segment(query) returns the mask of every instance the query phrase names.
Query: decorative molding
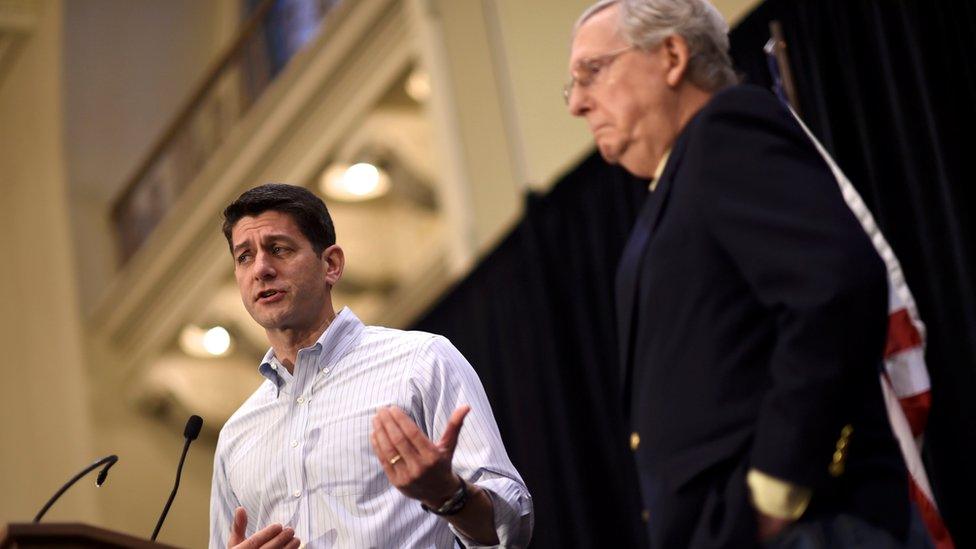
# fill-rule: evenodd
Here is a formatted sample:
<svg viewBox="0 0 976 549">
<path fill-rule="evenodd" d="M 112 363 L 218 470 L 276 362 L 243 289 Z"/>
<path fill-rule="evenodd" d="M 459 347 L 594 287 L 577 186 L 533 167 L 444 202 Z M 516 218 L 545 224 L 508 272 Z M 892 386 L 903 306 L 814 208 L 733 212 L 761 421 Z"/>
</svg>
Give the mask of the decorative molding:
<svg viewBox="0 0 976 549">
<path fill-rule="evenodd" d="M 0 0 L 0 82 L 2 82 L 6 69 L 12 62 L 22 44 L 34 30 L 38 21 L 39 8 L 37 0 Z"/>
<path fill-rule="evenodd" d="M 23 34 L 28 34 L 33 30 L 36 25 L 39 11 L 38 0 L 0 0 L 0 32 L 6 33 L 9 32 Z"/>
</svg>

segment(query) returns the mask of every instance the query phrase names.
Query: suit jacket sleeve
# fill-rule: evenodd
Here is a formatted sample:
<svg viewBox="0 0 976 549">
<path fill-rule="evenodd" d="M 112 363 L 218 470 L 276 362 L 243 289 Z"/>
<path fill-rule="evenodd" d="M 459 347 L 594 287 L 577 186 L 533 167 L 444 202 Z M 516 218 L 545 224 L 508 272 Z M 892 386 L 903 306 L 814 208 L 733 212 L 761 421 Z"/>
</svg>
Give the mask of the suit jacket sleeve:
<svg viewBox="0 0 976 549">
<path fill-rule="evenodd" d="M 689 142 L 688 168 L 696 172 L 698 203 L 710 236 L 729 257 L 762 306 L 775 318 L 776 340 L 768 366 L 770 383 L 761 401 L 749 465 L 781 479 L 814 488 L 825 480 L 838 435 L 867 391 L 878 390 L 877 369 L 882 353 L 886 322 L 887 287 L 883 263 L 844 200 L 829 169 L 787 111 L 769 93 L 759 89 L 740 88 L 717 96 L 700 114 L 699 126 Z"/>
</svg>

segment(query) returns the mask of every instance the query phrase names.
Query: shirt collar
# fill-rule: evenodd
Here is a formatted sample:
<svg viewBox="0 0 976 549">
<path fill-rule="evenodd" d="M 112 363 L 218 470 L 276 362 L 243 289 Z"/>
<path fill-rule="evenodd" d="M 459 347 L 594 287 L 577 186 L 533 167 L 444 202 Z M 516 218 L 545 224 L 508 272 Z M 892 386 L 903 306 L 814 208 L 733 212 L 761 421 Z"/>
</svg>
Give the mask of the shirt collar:
<svg viewBox="0 0 976 549">
<path fill-rule="evenodd" d="M 349 352 L 359 340 L 365 327 L 362 322 L 348 307 L 344 307 L 323 333 L 313 345 L 298 352 L 325 350 L 316 361 L 316 369 L 320 370 L 335 364 Z M 258 368 L 260 374 L 275 384 L 279 391 L 291 378 L 286 368 L 277 360 L 272 347 L 265 354 Z"/>
<path fill-rule="evenodd" d="M 670 147 L 664 154 L 660 160 L 658 165 L 649 184 L 649 189 L 652 193 L 656 188 L 661 176 L 662 176 L 671 152 Z"/>
</svg>

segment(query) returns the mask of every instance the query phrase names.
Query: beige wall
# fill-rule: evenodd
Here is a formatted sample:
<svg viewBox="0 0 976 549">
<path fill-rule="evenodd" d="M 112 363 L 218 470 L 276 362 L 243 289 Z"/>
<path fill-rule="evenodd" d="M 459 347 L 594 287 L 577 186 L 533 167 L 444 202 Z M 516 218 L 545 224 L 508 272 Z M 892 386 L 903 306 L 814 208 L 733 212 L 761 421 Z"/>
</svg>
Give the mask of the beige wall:
<svg viewBox="0 0 976 549">
<path fill-rule="evenodd" d="M 516 139 L 521 142 L 524 161 L 523 182 L 533 189 L 543 191 L 556 181 L 561 173 L 573 166 L 592 148 L 592 141 L 584 124 L 570 116 L 561 96 L 561 89 L 566 80 L 571 28 L 581 12 L 593 2 L 589 0 L 554 0 L 527 2 L 516 0 L 500 0 L 491 3 L 494 13 L 489 13 L 499 21 L 500 33 L 496 56 L 504 58 L 507 69 L 507 86 L 512 97 L 511 115 L 513 130 L 518 131 Z"/>
<path fill-rule="evenodd" d="M 482 252 L 493 246 L 520 214 L 523 187 L 519 175 L 519 150 L 509 138 L 506 98 L 499 84 L 498 67 L 493 56 L 494 31 L 485 17 L 485 3 L 480 1 L 420 0 L 418 24 L 426 38 L 422 51 L 425 65 L 431 71 L 434 89 L 432 110 L 442 115 L 437 129 L 444 152 L 442 156 L 456 167 L 446 183 L 458 197 L 451 226 L 463 234 L 468 250 Z"/>
<path fill-rule="evenodd" d="M 59 485 L 98 456 L 111 452 L 92 442 L 92 426 L 87 404 L 87 386 L 82 354 L 82 338 L 73 272 L 65 168 L 61 134 L 62 111 L 61 38 L 62 5 L 57 1 L 40 2 L 37 26 L 25 42 L 0 82 L 0 232 L 4 257 L 0 280 L 0 347 L 5 351 L 0 367 L 0 488 L 0 521 L 28 521 Z M 96 492 L 90 481 L 68 494 L 49 514 L 50 520 L 98 521 Z"/>
</svg>

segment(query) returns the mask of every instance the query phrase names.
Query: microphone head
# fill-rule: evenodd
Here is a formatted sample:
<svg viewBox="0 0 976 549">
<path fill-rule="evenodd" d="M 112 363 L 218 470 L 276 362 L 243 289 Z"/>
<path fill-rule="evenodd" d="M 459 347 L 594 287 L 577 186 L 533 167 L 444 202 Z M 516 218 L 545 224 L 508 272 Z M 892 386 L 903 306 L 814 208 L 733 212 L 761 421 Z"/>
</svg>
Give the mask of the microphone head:
<svg viewBox="0 0 976 549">
<path fill-rule="evenodd" d="M 111 455 L 99 461 L 105 461 L 105 464 L 101 470 L 98 474 L 96 480 L 96 486 L 100 487 L 105 481 L 109 470 L 118 460 L 117 455 Z"/>
<path fill-rule="evenodd" d="M 187 422 L 184 431 L 184 437 L 191 441 L 197 438 L 201 430 L 203 422 L 202 418 L 197 415 L 192 415 Z"/>
</svg>

